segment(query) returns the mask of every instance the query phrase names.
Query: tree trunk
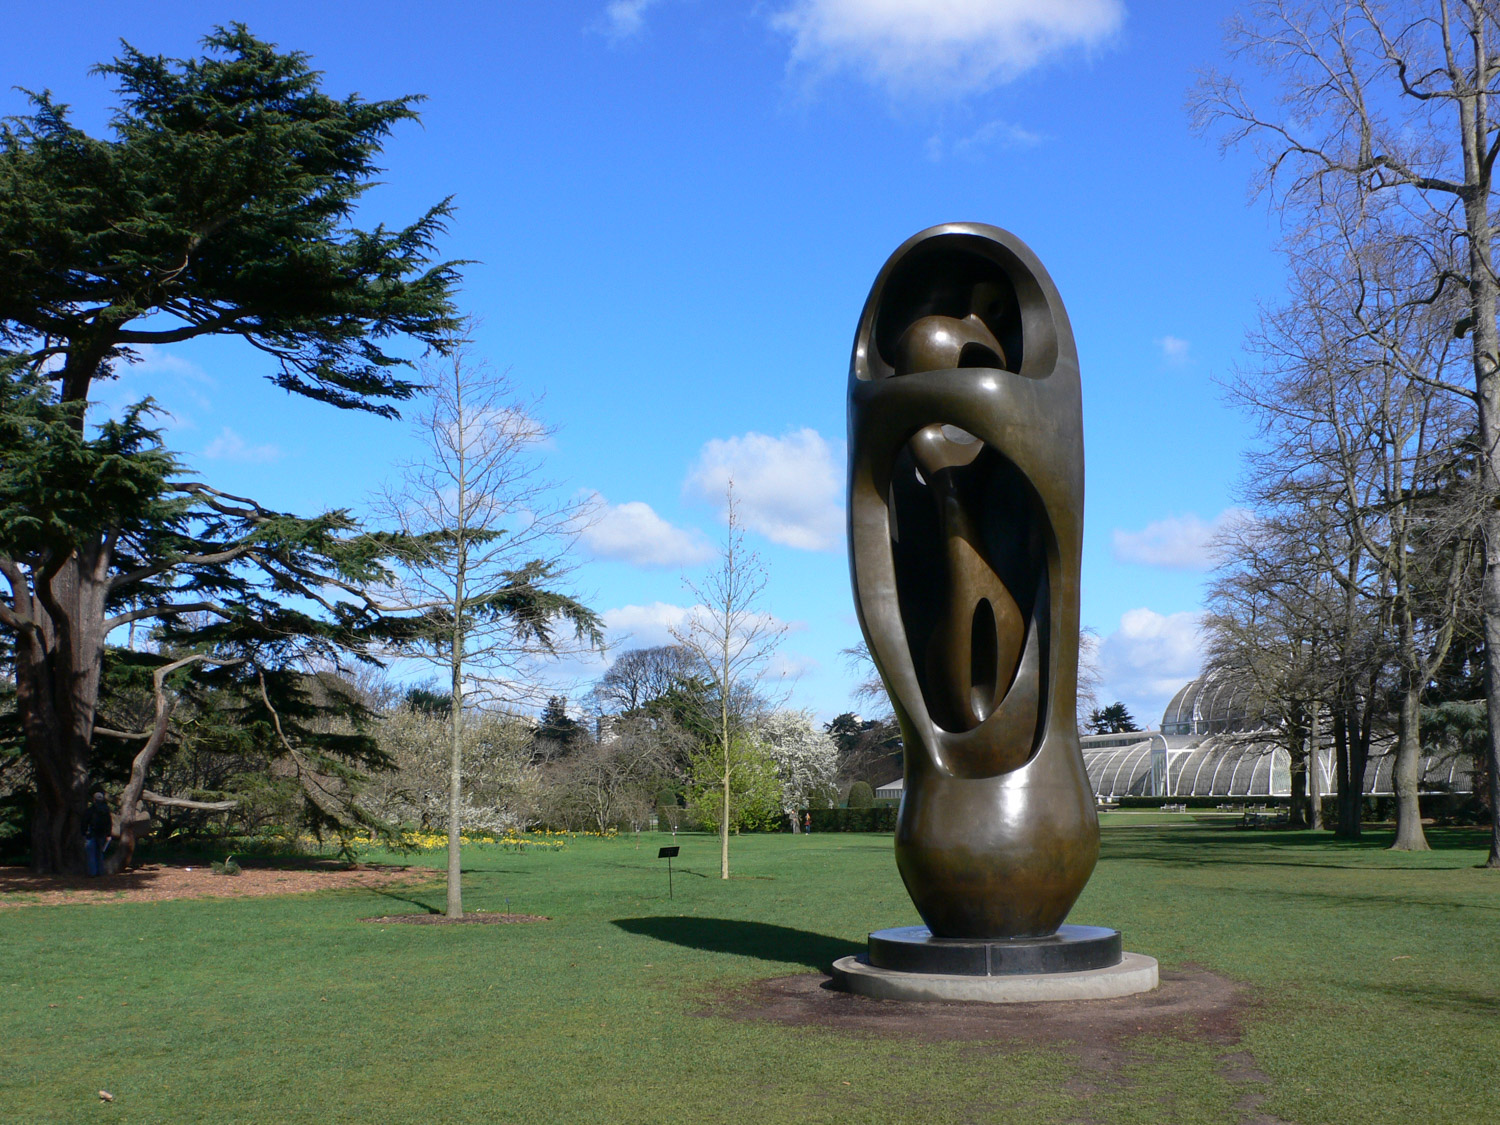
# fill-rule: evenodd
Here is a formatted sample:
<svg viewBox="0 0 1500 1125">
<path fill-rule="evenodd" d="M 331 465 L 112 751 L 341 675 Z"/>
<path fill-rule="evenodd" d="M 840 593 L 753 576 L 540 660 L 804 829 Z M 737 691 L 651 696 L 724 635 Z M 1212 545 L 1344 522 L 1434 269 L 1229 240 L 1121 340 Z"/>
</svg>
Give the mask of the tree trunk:
<svg viewBox="0 0 1500 1125">
<path fill-rule="evenodd" d="M 721 879 L 730 879 L 729 856 L 729 831 L 731 811 L 731 755 L 729 734 L 726 720 L 726 728 L 724 732 L 724 757 L 723 802 L 721 824 Z"/>
<path fill-rule="evenodd" d="M 1322 786 L 1319 744 L 1320 740 L 1319 707 L 1317 702 L 1312 702 L 1309 716 L 1307 789 L 1309 804 L 1308 828 L 1315 831 L 1321 830 L 1323 826 L 1321 802 L 1322 796 Z"/>
<path fill-rule="evenodd" d="M 729 713 L 729 699 L 732 683 L 729 672 L 731 638 L 728 624 L 729 616 L 726 612 L 726 623 L 721 643 L 722 663 L 723 674 L 720 678 L 720 698 L 721 718 L 720 729 L 724 759 L 721 829 L 721 879 L 726 880 L 730 879 L 729 852 L 729 834 L 731 811 L 731 758 L 732 744 Z"/>
<path fill-rule="evenodd" d="M 32 828 L 32 869 L 43 874 L 82 874 L 86 869 L 81 819 L 89 797 L 92 737 L 100 683 L 108 551 L 97 542 L 84 552 L 77 552 L 34 577 L 36 584 L 28 614 L 33 625 L 17 635 L 15 668 L 17 710 L 35 780 L 35 799 Z"/>
<path fill-rule="evenodd" d="M 1486 721 L 1488 734 L 1486 752 L 1491 826 L 1489 855 L 1486 864 L 1488 868 L 1500 869 L 1500 725 L 1493 717 L 1500 714 L 1500 670 L 1493 654 L 1500 653 L 1500 548 L 1490 548 L 1489 543 L 1500 543 L 1500 513 L 1492 512 L 1486 516 L 1486 556 L 1484 562 L 1484 631 L 1486 656 L 1484 679 L 1487 704 Z"/>
<path fill-rule="evenodd" d="M 1362 729 L 1358 714 L 1341 707 L 1333 713 L 1333 730 L 1335 745 L 1338 820 L 1335 835 L 1341 838 L 1356 839 L 1362 834 L 1363 786 L 1368 757 L 1368 729 Z"/>
<path fill-rule="evenodd" d="M 131 813 L 123 809 L 113 817 L 117 842 L 105 859 L 102 868 L 104 874 L 113 875 L 125 870 L 133 863 L 134 852 L 140 841 L 150 834 L 153 824 L 152 817 L 138 802 Z"/>
<path fill-rule="evenodd" d="M 452 600 L 450 604 L 452 619 L 450 647 L 451 703 L 450 721 L 451 737 L 446 906 L 446 916 L 455 920 L 463 917 L 461 885 L 461 845 L 463 690 L 462 680 L 467 640 L 465 627 L 467 555 L 469 417 L 465 414 L 464 387 L 458 360 L 455 355 L 452 391 L 453 419 L 458 435 L 454 456 L 456 495 L 455 514 L 456 518 Z"/>
<path fill-rule="evenodd" d="M 462 748 L 463 721 L 461 664 L 456 659 L 453 668 L 452 685 L 451 740 L 446 915 L 451 918 L 463 918 L 461 884 L 461 858 Z"/>
<path fill-rule="evenodd" d="M 1407 674 L 1403 680 L 1398 722 L 1396 759 L 1392 775 L 1397 804 L 1397 833 L 1391 850 L 1429 851 L 1422 827 L 1418 793 L 1421 773 L 1419 719 L 1420 684 Z"/>
<path fill-rule="evenodd" d="M 1485 685 L 1489 716 L 1500 714 L 1500 672 L 1495 669 L 1495 654 L 1500 652 L 1500 511 L 1493 499 L 1500 495 L 1500 342 L 1500 327 L 1496 320 L 1500 289 L 1495 277 L 1491 225 L 1491 170 L 1483 158 L 1491 142 L 1487 103 L 1482 97 L 1455 99 L 1463 141 L 1466 181 L 1473 189 L 1463 198 L 1467 242 L 1474 387 L 1476 392 L 1477 424 L 1480 440 L 1475 461 L 1484 496 L 1490 499 L 1483 514 L 1481 538 L 1484 560 L 1481 601 L 1486 654 Z M 1496 767 L 1500 765 L 1500 724 L 1489 723 L 1487 752 L 1493 797 L 1496 792 Z M 1492 815 L 1491 846 L 1487 866 L 1500 869 L 1500 810 Z M 1482 34 L 1475 42 L 1476 56 L 1485 53 L 1486 44 Z"/>
<path fill-rule="evenodd" d="M 1484 674 L 1487 738 L 1484 754 L 1487 760 L 1491 822 L 1489 855 L 1485 866 L 1500 870 L 1500 725 L 1493 717 L 1500 714 L 1500 671 L 1495 654 L 1500 654 L 1500 513 L 1492 505 L 1484 516 L 1483 629 L 1486 656 Z M 1490 496 L 1500 495 L 1500 481 L 1496 480 L 1496 466 L 1489 462 L 1485 476 L 1485 493 Z M 1486 431 L 1483 441 L 1493 451 L 1499 434 L 1492 436 Z"/>
<path fill-rule="evenodd" d="M 1309 782 L 1310 773 L 1306 756 L 1304 743 L 1301 769 L 1294 763 L 1291 775 L 1290 810 L 1290 824 L 1295 827 L 1308 827 L 1310 819 L 1310 809 L 1308 804 Z"/>
</svg>

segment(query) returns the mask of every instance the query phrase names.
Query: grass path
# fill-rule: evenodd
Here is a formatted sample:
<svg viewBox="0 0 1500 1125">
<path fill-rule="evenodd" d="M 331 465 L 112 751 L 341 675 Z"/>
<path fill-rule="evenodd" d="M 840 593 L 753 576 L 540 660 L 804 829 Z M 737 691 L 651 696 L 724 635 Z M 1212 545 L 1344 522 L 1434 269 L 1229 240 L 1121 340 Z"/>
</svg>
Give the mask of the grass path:
<svg viewBox="0 0 1500 1125">
<path fill-rule="evenodd" d="M 135 1121 L 918 1122 L 989 1121 L 1234 1122 L 1242 1090 L 1226 1077 L 1224 1055 L 1245 1051 L 1270 1079 L 1260 1111 L 1302 1124 L 1494 1121 L 1494 1070 L 1500 1055 L 1500 875 L 1476 869 L 1484 854 L 1475 833 L 1434 832 L 1435 852 L 1406 856 L 1292 832 L 1252 831 L 1181 817 L 1169 825 L 1106 826 L 1103 860 L 1071 920 L 1120 927 L 1130 948 L 1158 956 L 1165 969 L 1195 964 L 1246 983 L 1254 999 L 1238 1046 L 1142 1036 L 1129 1044 L 1130 1058 L 1103 1083 L 1070 1051 L 1013 1043 L 924 1043 L 702 1015 L 727 986 L 816 969 L 861 946 L 867 929 L 918 921 L 895 872 L 888 836 L 746 837 L 733 842 L 737 879 L 717 880 L 715 839 L 684 835 L 672 902 L 654 838 L 576 841 L 561 853 L 473 848 L 466 855 L 466 908 L 549 915 L 548 924 L 462 927 L 372 926 L 359 918 L 442 906 L 442 890 L 348 891 L 280 898 L 47 906 L 0 912 L 0 1043 L 0 1121 Z"/>
</svg>

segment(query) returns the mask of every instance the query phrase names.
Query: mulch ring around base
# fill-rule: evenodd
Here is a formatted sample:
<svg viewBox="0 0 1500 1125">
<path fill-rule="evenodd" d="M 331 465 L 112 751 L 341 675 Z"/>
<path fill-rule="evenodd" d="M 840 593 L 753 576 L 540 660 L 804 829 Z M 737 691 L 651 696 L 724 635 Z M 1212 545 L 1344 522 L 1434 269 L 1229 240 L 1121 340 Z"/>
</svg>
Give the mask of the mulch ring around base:
<svg viewBox="0 0 1500 1125">
<path fill-rule="evenodd" d="M 845 1032 L 908 1037 L 925 1041 L 983 1040 L 1066 1041 L 1085 1047 L 1112 1047 L 1124 1039 L 1141 1035 L 1170 1036 L 1231 1045 L 1239 1040 L 1238 1015 L 1247 1005 L 1241 985 L 1201 968 L 1162 972 L 1160 986 L 1151 992 L 1117 999 L 1016 1004 L 989 1004 L 974 1002 L 919 1002 L 870 999 L 838 990 L 824 974 L 806 974 L 762 980 L 718 995 L 701 1014 L 741 1020 L 763 1020 L 790 1026 L 814 1026 Z"/>
<path fill-rule="evenodd" d="M 1227 1051 L 1240 1041 L 1240 1015 L 1254 1005 L 1243 985 L 1195 966 L 1160 973 L 1160 986 L 1150 993 L 1110 1000 L 1008 1004 L 968 1002 L 917 1002 L 872 999 L 843 992 L 824 974 L 806 974 L 762 980 L 712 996 L 698 1015 L 824 1029 L 856 1035 L 903 1037 L 925 1042 L 988 1041 L 998 1048 L 1052 1043 L 1077 1058 L 1082 1072 L 1066 1084 L 1069 1091 L 1085 1099 L 1105 1088 L 1118 1088 L 1131 1065 L 1143 1060 L 1129 1041 L 1142 1036 L 1210 1043 L 1227 1050 L 1218 1058 L 1217 1071 L 1240 1094 L 1235 1107 L 1242 1125 L 1287 1125 L 1258 1109 L 1269 1093 L 1271 1081 L 1247 1051 Z"/>
<path fill-rule="evenodd" d="M 469 912 L 458 918 L 451 918 L 443 914 L 431 913 L 409 913 L 360 919 L 363 922 L 377 924 L 447 925 L 454 924 L 518 924 L 550 921 L 548 917 L 529 914 L 486 912 Z"/>
</svg>

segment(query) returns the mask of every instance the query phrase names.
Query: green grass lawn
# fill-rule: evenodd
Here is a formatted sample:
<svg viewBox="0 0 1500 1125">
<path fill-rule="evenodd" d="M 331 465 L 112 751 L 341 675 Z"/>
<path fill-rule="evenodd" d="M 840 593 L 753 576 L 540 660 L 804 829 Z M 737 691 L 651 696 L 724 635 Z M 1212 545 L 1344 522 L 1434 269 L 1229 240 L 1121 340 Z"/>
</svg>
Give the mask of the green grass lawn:
<svg viewBox="0 0 1500 1125">
<path fill-rule="evenodd" d="M 1475 869 L 1485 856 L 1476 832 L 1433 831 L 1433 853 L 1388 854 L 1379 835 L 1355 846 L 1292 831 L 1248 830 L 1180 815 L 1164 823 L 1106 824 L 1103 859 L 1071 920 L 1122 928 L 1128 948 L 1158 956 L 1164 970 L 1197 965 L 1245 983 L 1251 997 L 1239 1044 L 1139 1035 L 1103 1081 L 1074 1051 L 1024 1042 L 933 1042 L 727 1018 L 710 1010 L 729 988 L 762 978 L 814 971 L 859 948 L 868 929 L 918 921 L 895 872 L 888 835 L 745 836 L 732 842 L 738 879 L 716 879 L 716 839 L 684 834 L 672 902 L 654 837 L 575 841 L 563 852 L 472 849 L 466 854 L 466 907 L 548 915 L 548 924 L 444 927 L 363 925 L 359 918 L 442 906 L 441 884 L 413 892 L 350 891 L 270 898 L 0 909 L 0 936 L 9 952 L 0 968 L 0 1121 L 486 1122 L 1235 1122 L 1241 1089 L 1225 1077 L 1224 1055 L 1245 1051 L 1271 1080 L 1261 1111 L 1295 1123 L 1484 1122 L 1500 1119 L 1493 1091 L 1500 1052 L 1500 873 Z"/>
</svg>

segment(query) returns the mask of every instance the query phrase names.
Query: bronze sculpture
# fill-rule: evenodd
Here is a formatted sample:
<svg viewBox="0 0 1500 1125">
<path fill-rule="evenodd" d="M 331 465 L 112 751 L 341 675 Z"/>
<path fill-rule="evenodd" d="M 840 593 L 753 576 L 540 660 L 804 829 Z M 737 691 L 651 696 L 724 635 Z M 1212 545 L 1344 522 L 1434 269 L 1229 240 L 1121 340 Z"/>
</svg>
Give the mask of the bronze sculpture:
<svg viewBox="0 0 1500 1125">
<path fill-rule="evenodd" d="M 1090 876 L 1098 855 L 1098 824 L 1075 728 L 1083 492 L 1082 421 L 1077 353 L 1065 309 L 1046 270 L 1020 239 L 991 225 L 956 223 L 929 228 L 906 241 L 880 270 L 859 322 L 849 380 L 849 529 L 854 600 L 869 650 L 885 681 L 905 739 L 905 784 L 896 833 L 897 866 L 930 935 L 959 959 L 981 957 L 978 974 L 1004 971 L 988 943 L 1042 938 L 1049 947 L 1094 945 L 1093 962 L 1073 964 L 1060 951 L 1057 970 L 1120 961 L 1119 933 L 1060 926 Z M 902 958 L 898 941 L 884 956 Z"/>
</svg>

